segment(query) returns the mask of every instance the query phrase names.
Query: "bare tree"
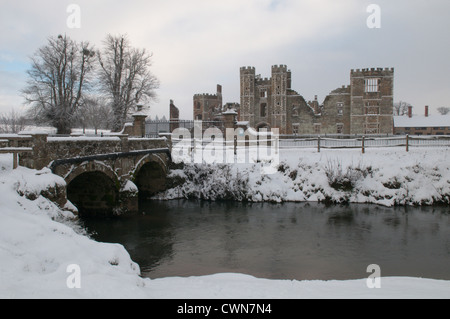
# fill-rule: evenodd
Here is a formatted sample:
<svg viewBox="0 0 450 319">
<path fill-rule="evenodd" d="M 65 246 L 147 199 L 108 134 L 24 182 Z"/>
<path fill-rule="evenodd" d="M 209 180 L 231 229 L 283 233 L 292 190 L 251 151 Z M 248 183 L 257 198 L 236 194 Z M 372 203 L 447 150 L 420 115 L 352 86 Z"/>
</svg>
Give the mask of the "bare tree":
<svg viewBox="0 0 450 319">
<path fill-rule="evenodd" d="M 400 101 L 396 103 L 394 103 L 393 110 L 393 115 L 396 116 L 403 116 L 408 114 L 408 107 L 412 105 L 408 102 Z"/>
<path fill-rule="evenodd" d="M 97 135 L 99 129 L 109 129 L 112 125 L 112 111 L 109 106 L 102 102 L 102 99 L 97 96 L 85 96 L 83 100 L 78 111 L 77 118 L 83 129 L 84 134 L 86 128 L 91 128 L 95 129 L 95 134 Z"/>
<path fill-rule="evenodd" d="M 132 111 L 134 106 L 138 104 L 146 104 L 157 97 L 155 91 L 159 86 L 159 81 L 150 71 L 151 61 L 152 55 L 147 53 L 145 49 L 138 49 L 131 47 L 128 38 L 124 35 L 114 36 L 108 35 L 104 42 L 104 47 L 102 52 L 98 52 L 98 59 L 101 67 L 99 72 L 100 88 L 109 101 L 113 111 L 114 122 L 113 123 L 113 131 L 120 131 L 123 127 L 128 114 Z"/>
<path fill-rule="evenodd" d="M 449 113 L 450 111 L 450 107 L 441 107 L 437 108 L 437 110 L 441 115 L 445 115 Z"/>
<path fill-rule="evenodd" d="M 53 126 L 57 128 L 57 134 L 69 134 L 71 131 L 73 118 L 81 102 L 84 90 L 88 89 L 89 77 L 93 68 L 92 60 L 94 60 L 95 52 L 88 42 L 77 43 L 66 36 L 59 35 L 58 38 L 50 37 L 47 44 L 39 49 L 31 58 L 32 64 L 31 68 L 27 73 L 29 77 L 26 88 L 22 90 L 22 94 L 28 104 L 31 104 L 34 115 Z"/>
<path fill-rule="evenodd" d="M 12 109 L 9 113 L 1 114 L 0 117 L 0 132 L 3 133 L 18 133 L 23 130 L 25 129 L 26 121 L 25 116 L 21 115 L 13 110 Z"/>
</svg>

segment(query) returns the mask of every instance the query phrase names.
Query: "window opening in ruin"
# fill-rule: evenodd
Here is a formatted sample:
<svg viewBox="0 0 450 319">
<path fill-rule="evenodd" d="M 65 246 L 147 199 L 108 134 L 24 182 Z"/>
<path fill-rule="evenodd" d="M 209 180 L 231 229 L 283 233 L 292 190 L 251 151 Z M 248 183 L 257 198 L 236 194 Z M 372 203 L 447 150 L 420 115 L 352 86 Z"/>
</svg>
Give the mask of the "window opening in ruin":
<svg viewBox="0 0 450 319">
<path fill-rule="evenodd" d="M 344 104 L 342 102 L 338 102 L 337 105 L 337 114 L 340 116 L 344 115 L 343 114 L 343 110 Z"/>
<path fill-rule="evenodd" d="M 299 116 L 298 109 L 298 108 L 294 103 L 292 106 L 292 116 L 297 117 Z"/>
<path fill-rule="evenodd" d="M 262 117 L 266 117 L 267 113 L 267 105 L 266 103 L 262 103 L 260 106 L 260 116 Z"/>
<path fill-rule="evenodd" d="M 369 78 L 365 79 L 365 91 L 366 93 L 375 92 L 379 92 L 379 79 L 377 78 Z"/>
</svg>

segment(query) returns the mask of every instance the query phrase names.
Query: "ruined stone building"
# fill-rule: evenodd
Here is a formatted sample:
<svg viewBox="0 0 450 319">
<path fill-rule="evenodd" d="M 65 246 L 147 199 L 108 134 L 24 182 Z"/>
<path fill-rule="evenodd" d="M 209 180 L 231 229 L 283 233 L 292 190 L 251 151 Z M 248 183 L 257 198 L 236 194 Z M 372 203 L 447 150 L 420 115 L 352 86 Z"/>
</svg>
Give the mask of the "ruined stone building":
<svg viewBox="0 0 450 319">
<path fill-rule="evenodd" d="M 193 116 L 194 120 L 211 121 L 221 121 L 221 115 L 223 111 L 222 96 L 222 89 L 221 85 L 217 85 L 217 94 L 198 94 L 194 95 Z"/>
<path fill-rule="evenodd" d="M 263 78 L 255 73 L 255 67 L 241 67 L 240 72 L 240 112 L 239 121 L 247 122 L 249 126 L 256 129 L 267 128 L 279 128 L 280 134 L 393 134 L 393 90 L 394 68 L 361 69 L 351 70 L 350 77 L 350 85 L 339 88 L 331 92 L 325 99 L 323 104 L 319 104 L 316 96 L 314 101 L 306 102 L 302 95 L 292 89 L 291 71 L 284 65 L 273 65 L 270 78 Z"/>
<path fill-rule="evenodd" d="M 170 132 L 173 132 L 175 129 L 179 128 L 179 122 L 178 124 L 179 118 L 179 110 L 175 105 L 173 100 L 170 100 L 169 113 L 170 128 Z"/>
<path fill-rule="evenodd" d="M 218 84 L 216 94 L 195 94 L 193 100 L 193 120 L 201 120 L 205 122 L 219 122 L 223 121 L 223 117 L 222 113 L 229 109 L 233 109 L 237 112 L 239 117 L 239 104 L 230 102 L 223 104 L 222 97 L 222 86 Z"/>
<path fill-rule="evenodd" d="M 221 85 L 217 85 L 217 94 L 195 94 L 193 101 L 193 120 L 214 121 L 223 121 L 222 113 L 228 109 L 235 109 L 238 114 L 237 118 L 240 123 L 258 130 L 264 128 L 268 129 L 275 128 L 279 129 L 280 134 L 393 134 L 393 90 L 394 68 L 375 68 L 350 70 L 350 85 L 343 86 L 334 90 L 327 95 L 321 105 L 316 96 L 313 101 L 306 101 L 302 95 L 292 89 L 292 76 L 286 65 L 274 65 L 271 69 L 271 78 L 264 78 L 256 74 L 254 67 L 240 67 L 240 104 L 230 103 L 223 105 Z"/>
</svg>

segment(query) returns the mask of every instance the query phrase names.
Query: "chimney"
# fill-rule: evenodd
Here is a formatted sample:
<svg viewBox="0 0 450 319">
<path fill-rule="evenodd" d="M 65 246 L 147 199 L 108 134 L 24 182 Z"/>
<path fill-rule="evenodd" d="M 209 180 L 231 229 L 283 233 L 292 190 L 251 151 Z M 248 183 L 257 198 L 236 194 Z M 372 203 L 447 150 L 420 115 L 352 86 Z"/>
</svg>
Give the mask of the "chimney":
<svg viewBox="0 0 450 319">
<path fill-rule="evenodd" d="M 425 117 L 428 117 L 429 115 L 429 106 L 427 106 L 429 105 L 425 106 Z"/>
<path fill-rule="evenodd" d="M 217 85 L 217 92 L 218 96 L 220 94 L 222 94 L 222 86 L 218 84 Z"/>
<path fill-rule="evenodd" d="M 408 117 L 411 118 L 412 116 L 412 106 L 408 106 Z"/>
</svg>

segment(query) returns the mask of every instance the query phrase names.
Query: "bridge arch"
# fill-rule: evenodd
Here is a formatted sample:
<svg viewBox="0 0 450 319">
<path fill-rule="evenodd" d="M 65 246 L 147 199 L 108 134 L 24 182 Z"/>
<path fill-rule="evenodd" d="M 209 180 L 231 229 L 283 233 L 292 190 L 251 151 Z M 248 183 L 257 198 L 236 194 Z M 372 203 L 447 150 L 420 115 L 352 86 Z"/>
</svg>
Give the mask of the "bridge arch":
<svg viewBox="0 0 450 319">
<path fill-rule="evenodd" d="M 146 199 L 166 189 L 166 176 L 168 172 L 168 167 L 165 160 L 161 156 L 157 154 L 148 154 L 142 158 L 136 166 L 133 172 L 132 176 L 132 180 L 138 188 L 140 200 Z"/>
<path fill-rule="evenodd" d="M 67 186 L 67 199 L 78 208 L 80 216 L 99 216 L 112 215 L 119 202 L 119 193 L 120 185 L 118 177 L 112 169 L 102 163 L 96 162 L 86 162 L 73 169 L 65 178 Z"/>
</svg>

